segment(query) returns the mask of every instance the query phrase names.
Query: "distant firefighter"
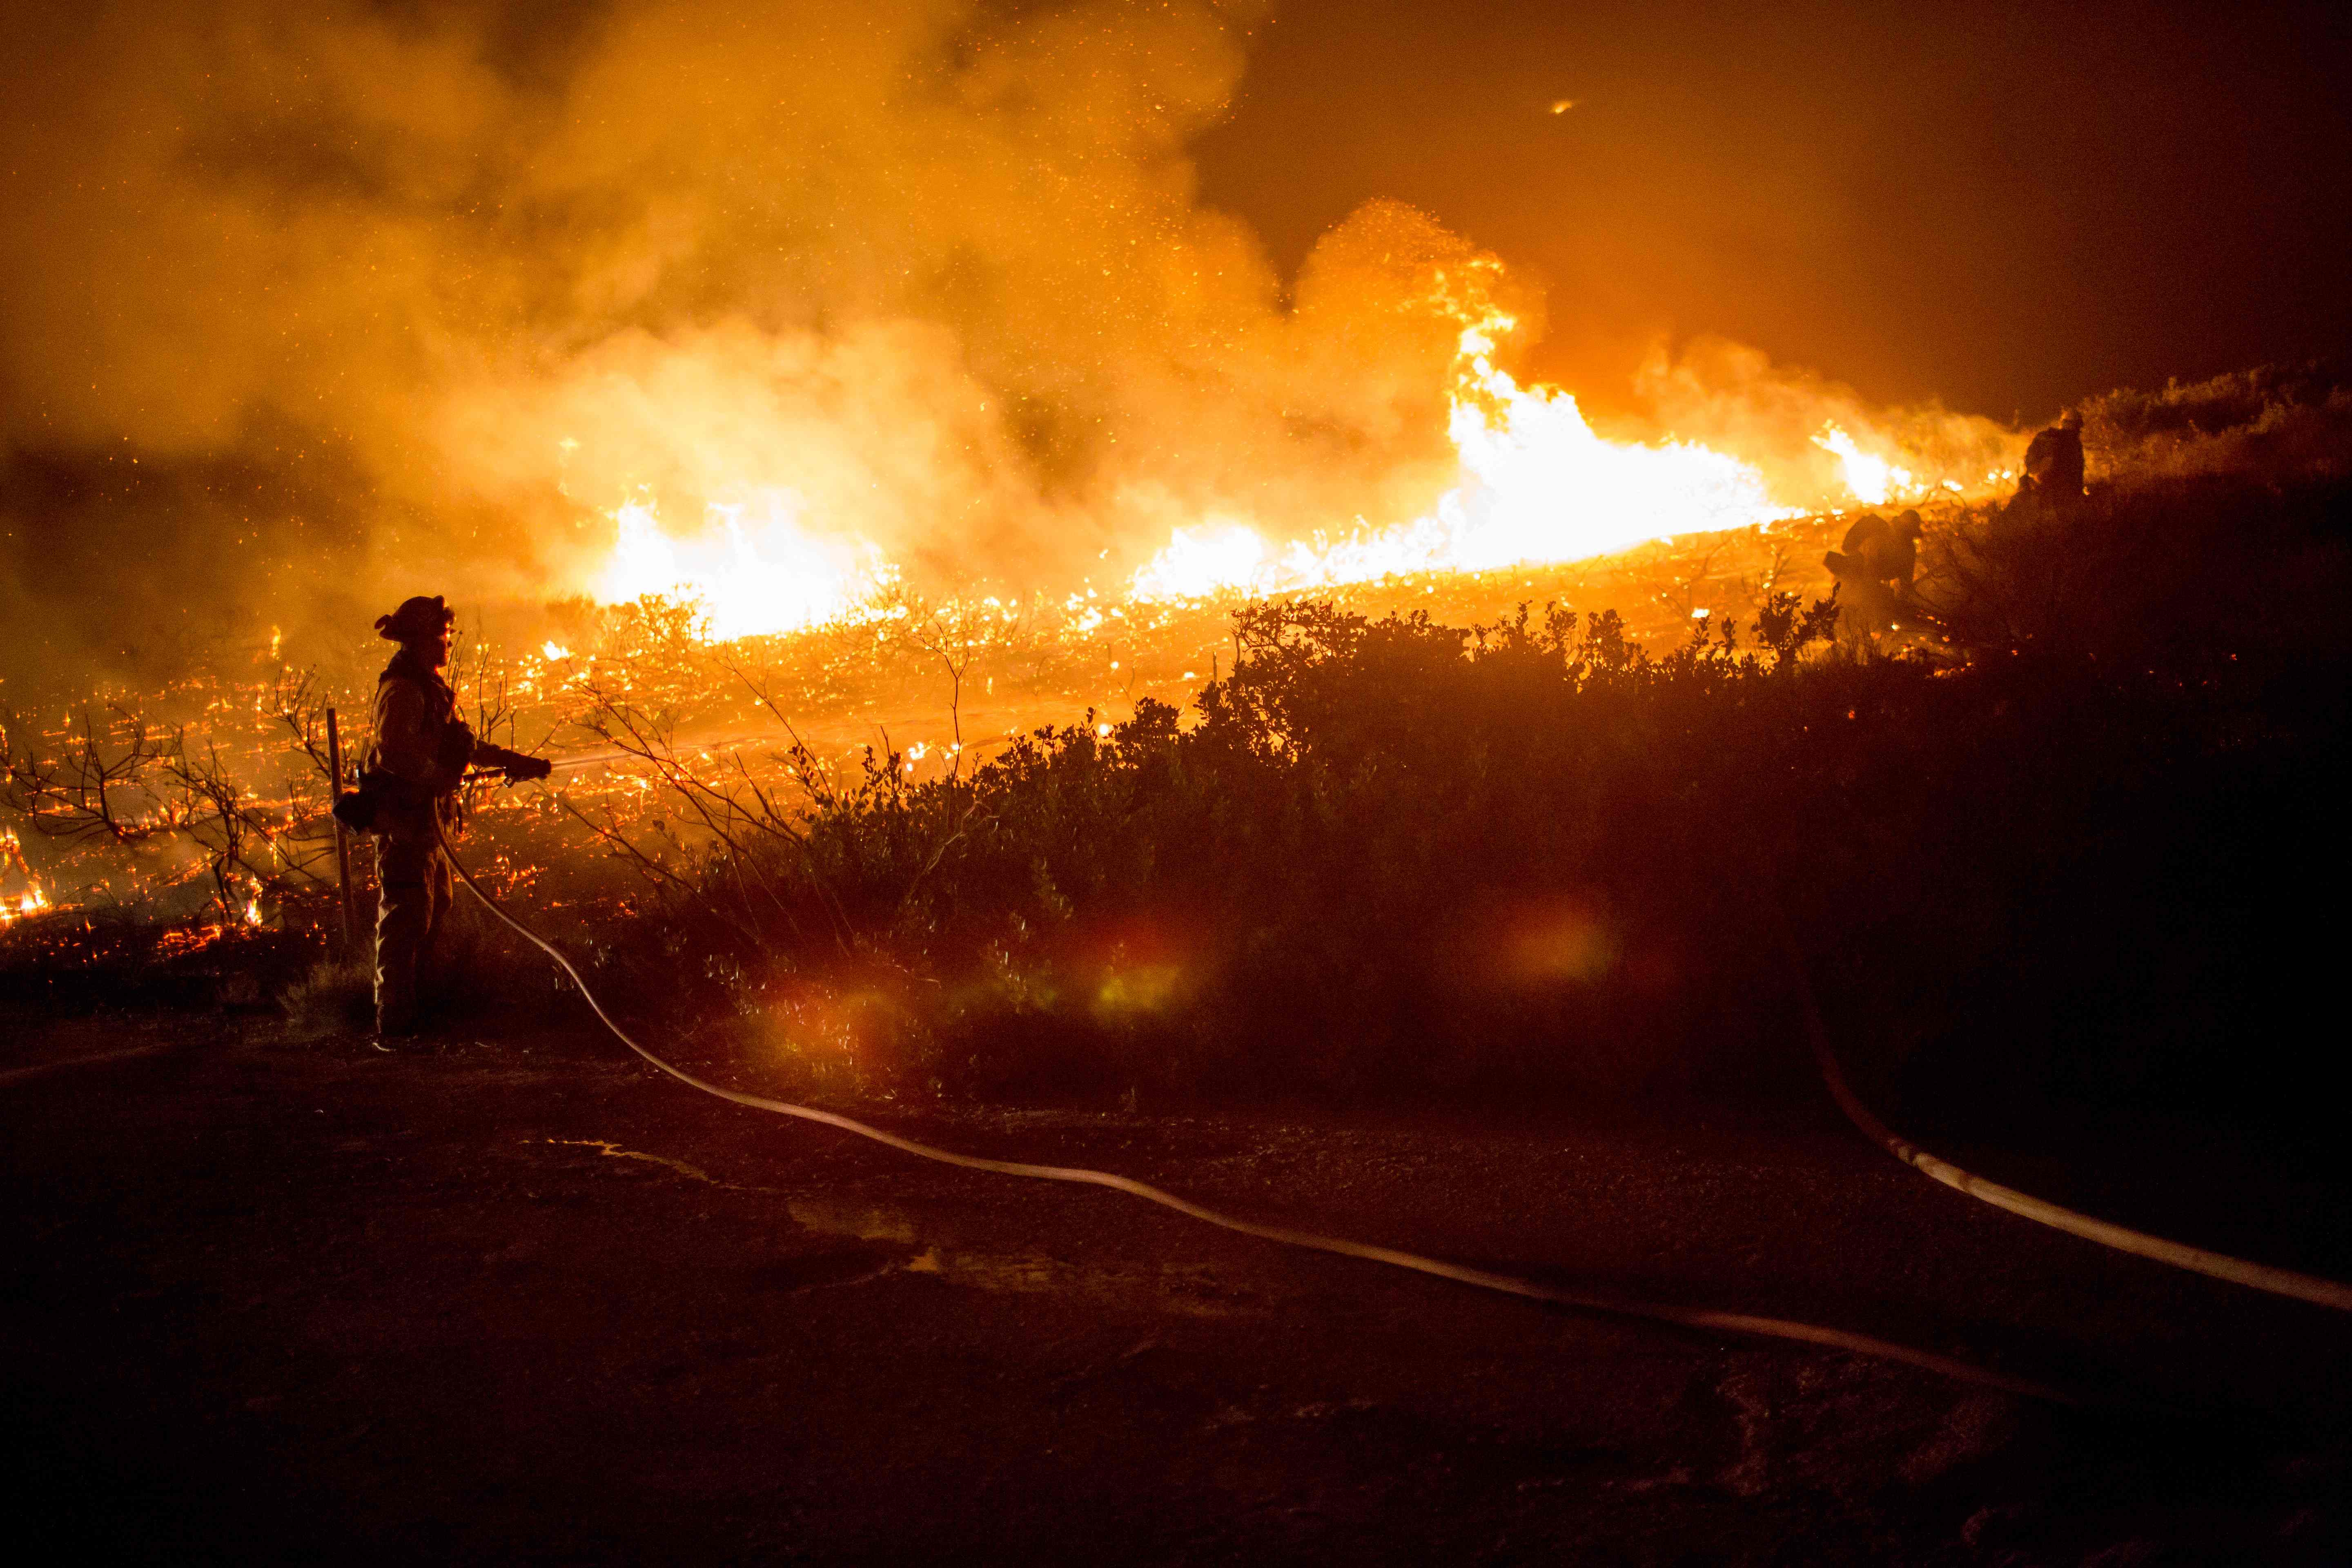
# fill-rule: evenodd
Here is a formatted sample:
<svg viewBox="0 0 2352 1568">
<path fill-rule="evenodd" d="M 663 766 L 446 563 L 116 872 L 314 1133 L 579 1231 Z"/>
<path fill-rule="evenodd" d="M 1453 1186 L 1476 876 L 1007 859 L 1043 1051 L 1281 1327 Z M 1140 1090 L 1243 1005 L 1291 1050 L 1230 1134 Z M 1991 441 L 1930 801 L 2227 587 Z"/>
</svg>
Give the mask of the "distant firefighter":
<svg viewBox="0 0 2352 1568">
<path fill-rule="evenodd" d="M 457 716 L 457 695 L 440 673 L 449 662 L 454 616 L 440 597 L 419 595 L 376 621 L 379 635 L 401 645 L 379 679 L 373 708 L 375 739 L 356 795 L 338 803 L 338 816 L 379 836 L 379 903 L 374 983 L 379 1043 L 415 1032 L 420 983 L 429 970 L 431 949 L 453 898 L 452 872 L 438 836 L 456 821 L 457 791 L 467 766 L 495 767 L 510 782 L 549 776 L 550 763 L 480 741 Z"/>
<path fill-rule="evenodd" d="M 2046 503 L 2063 506 L 2079 502 L 2084 495 L 2084 458 L 2081 435 L 2082 419 L 2078 412 L 2070 409 L 2063 414 L 2057 425 L 2036 433 L 2028 447 L 2019 496 L 2031 495 Z"/>
<path fill-rule="evenodd" d="M 1841 550 L 1827 552 L 1823 560 L 1840 588 L 1840 596 L 1852 616 L 1852 623 L 1874 631 L 1891 626 L 1915 574 L 1922 524 L 1916 510 L 1906 510 L 1892 521 L 1875 513 L 1864 513 L 1849 527 Z"/>
</svg>

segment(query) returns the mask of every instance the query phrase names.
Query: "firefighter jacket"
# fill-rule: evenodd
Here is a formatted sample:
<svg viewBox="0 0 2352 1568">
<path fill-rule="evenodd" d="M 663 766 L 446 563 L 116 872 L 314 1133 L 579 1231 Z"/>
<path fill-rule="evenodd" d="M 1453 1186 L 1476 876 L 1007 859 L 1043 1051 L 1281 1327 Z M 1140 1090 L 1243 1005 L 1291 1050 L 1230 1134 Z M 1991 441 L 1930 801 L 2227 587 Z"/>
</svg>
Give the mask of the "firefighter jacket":
<svg viewBox="0 0 2352 1568">
<path fill-rule="evenodd" d="M 467 766 L 476 763 L 500 766 L 513 753 L 478 742 L 457 717 L 455 690 L 424 660 L 403 649 L 381 675 L 373 704 L 374 742 L 365 763 L 362 785 L 377 794 L 374 828 L 393 838 L 432 839 L 435 816 L 445 825 L 455 819 L 457 793 Z"/>
</svg>

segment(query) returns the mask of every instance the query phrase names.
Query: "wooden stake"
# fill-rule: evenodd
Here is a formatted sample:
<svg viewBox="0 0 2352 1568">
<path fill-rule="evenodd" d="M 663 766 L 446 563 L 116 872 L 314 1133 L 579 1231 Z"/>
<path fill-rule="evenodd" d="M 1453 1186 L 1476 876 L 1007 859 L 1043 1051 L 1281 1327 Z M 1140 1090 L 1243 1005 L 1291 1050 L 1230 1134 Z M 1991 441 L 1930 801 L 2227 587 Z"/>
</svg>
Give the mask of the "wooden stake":
<svg viewBox="0 0 2352 1568">
<path fill-rule="evenodd" d="M 351 869 L 346 829 L 341 818 L 334 818 L 334 828 L 341 891 L 341 921 L 343 946 L 347 956 L 356 952 L 357 939 L 353 927 Z M 331 805 L 343 793 L 344 773 L 336 710 L 331 707 L 325 710 L 331 778 Z"/>
</svg>

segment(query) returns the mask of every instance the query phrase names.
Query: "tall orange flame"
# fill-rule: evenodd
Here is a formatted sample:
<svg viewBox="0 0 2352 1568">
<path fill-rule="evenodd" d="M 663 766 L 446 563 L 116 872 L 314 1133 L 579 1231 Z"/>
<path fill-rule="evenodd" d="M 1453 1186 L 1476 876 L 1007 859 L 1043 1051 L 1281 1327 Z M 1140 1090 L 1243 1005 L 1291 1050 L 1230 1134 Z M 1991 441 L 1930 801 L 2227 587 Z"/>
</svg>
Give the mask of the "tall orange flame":
<svg viewBox="0 0 2352 1568">
<path fill-rule="evenodd" d="M 1607 441 L 1590 428 L 1571 394 L 1543 384 L 1524 388 L 1493 361 L 1498 343 L 1518 322 L 1489 303 L 1469 317 L 1460 334 L 1448 426 L 1463 477 L 1429 514 L 1405 525 L 1274 549 L 1245 520 L 1223 519 L 1174 532 L 1169 546 L 1136 574 L 1130 590 L 1146 600 L 1324 586 L 1424 572 L 1479 572 L 1533 563 L 1556 563 L 1605 554 L 1652 539 L 1749 525 L 1796 514 L 1771 503 L 1755 468 L 1696 444 L 1671 442 L 1654 446 Z"/>
<path fill-rule="evenodd" d="M 700 536 L 680 540 L 665 531 L 653 500 L 632 500 L 616 510 L 617 540 L 593 592 L 604 604 L 626 603 L 650 595 L 698 603 L 708 619 L 708 634 L 719 640 L 793 630 L 839 618 L 897 578 L 897 571 L 872 544 L 813 531 L 804 526 L 801 499 L 789 490 L 767 489 L 739 501 L 709 503 Z"/>
</svg>

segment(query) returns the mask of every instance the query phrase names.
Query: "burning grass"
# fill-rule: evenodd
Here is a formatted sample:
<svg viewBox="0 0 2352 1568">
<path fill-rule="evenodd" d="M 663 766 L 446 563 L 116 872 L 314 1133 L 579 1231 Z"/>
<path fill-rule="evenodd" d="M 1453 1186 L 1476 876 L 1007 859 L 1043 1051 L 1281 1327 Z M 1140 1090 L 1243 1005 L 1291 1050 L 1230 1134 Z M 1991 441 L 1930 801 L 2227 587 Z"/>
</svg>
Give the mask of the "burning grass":
<svg viewBox="0 0 2352 1568">
<path fill-rule="evenodd" d="M 564 800 L 599 820 L 635 824 L 659 795 L 658 773 L 602 733 L 612 712 L 656 729 L 692 771 L 748 769 L 766 784 L 797 795 L 778 717 L 827 765 L 855 768 L 868 745 L 897 752 L 910 777 L 938 776 L 1037 728 L 1093 710 L 1108 726 L 1149 700 L 1180 706 L 1234 658 L 1233 612 L 1254 601 L 1238 590 L 1170 600 L 1078 595 L 927 600 L 895 584 L 865 595 L 846 613 L 790 634 L 724 638 L 709 604 L 653 595 L 609 607 L 577 599 L 546 607 L 515 645 L 493 646 L 476 630 L 461 647 L 457 674 L 474 728 L 519 749 L 558 752 Z M 371 640 L 305 670 L 280 663 L 276 639 L 246 660 L 197 670 L 158 690 L 102 689 L 68 705 L 0 713 L 0 762 L 11 822 L 0 842 L 0 929 L 55 914 L 54 931 L 100 910 L 223 928 L 334 925 L 332 841 L 327 816 L 327 709 L 340 708 L 347 768 L 365 751 L 364 719 L 383 647 Z M 1464 621 L 1500 613 L 1519 597 L 1624 605 L 1633 636 L 1676 638 L 1696 608 L 1753 606 L 1764 594 L 1823 578 L 1801 568 L 1842 524 L 1820 518 L 1648 545 L 1618 557 L 1568 566 L 1391 577 L 1327 591 L 1330 601 L 1374 614 L 1411 607 Z M 612 899 L 620 889 L 610 878 L 574 874 L 577 816 L 551 796 L 480 789 L 468 796 L 477 842 L 501 887 L 552 877 L 548 896 L 567 902 Z"/>
</svg>

